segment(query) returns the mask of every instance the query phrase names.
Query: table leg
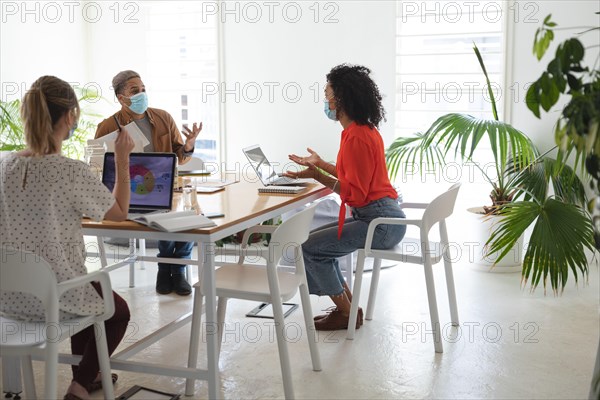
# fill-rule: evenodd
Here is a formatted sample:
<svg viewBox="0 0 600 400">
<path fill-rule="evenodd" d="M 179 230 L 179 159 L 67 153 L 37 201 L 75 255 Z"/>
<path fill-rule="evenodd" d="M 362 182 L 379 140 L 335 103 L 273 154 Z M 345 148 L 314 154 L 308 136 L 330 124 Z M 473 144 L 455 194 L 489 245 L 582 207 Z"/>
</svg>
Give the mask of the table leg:
<svg viewBox="0 0 600 400">
<path fill-rule="evenodd" d="M 203 290 L 205 301 L 206 324 L 207 354 L 208 384 L 209 399 L 213 399 L 220 398 L 219 382 L 218 355 L 218 342 L 219 338 L 217 326 L 216 303 L 215 272 L 215 245 L 212 243 L 199 243 L 199 249 L 202 249 L 203 264 L 202 279 Z"/>
</svg>

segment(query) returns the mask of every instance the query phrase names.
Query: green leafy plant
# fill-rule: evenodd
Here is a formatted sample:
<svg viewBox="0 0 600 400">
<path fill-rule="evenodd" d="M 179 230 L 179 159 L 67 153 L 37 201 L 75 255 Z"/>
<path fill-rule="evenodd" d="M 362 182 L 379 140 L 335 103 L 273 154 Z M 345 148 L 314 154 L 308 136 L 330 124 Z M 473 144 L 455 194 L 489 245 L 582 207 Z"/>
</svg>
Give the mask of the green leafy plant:
<svg viewBox="0 0 600 400">
<path fill-rule="evenodd" d="M 528 228 L 533 225 L 533 233 L 526 246 L 523 267 L 522 283 L 525 287 L 531 276 L 531 290 L 535 289 L 543 278 L 544 288 L 549 275 L 552 288 L 556 293 L 564 288 L 570 267 L 577 281 L 577 270 L 587 277 L 587 262 L 584 249 L 591 249 L 592 228 L 590 218 L 585 209 L 585 194 L 582 182 L 572 170 L 559 160 L 552 159 L 546 156 L 552 149 L 542 155 L 524 133 L 499 119 L 495 100 L 485 66 L 478 48 L 474 45 L 474 50 L 486 80 L 494 119 L 479 119 L 470 115 L 453 113 L 438 118 L 425 133 L 396 139 L 386 151 L 386 158 L 392 179 L 404 167 L 414 164 L 432 166 L 435 161 L 443 165 L 449 153 L 465 162 L 471 162 L 481 170 L 484 180 L 492 186 L 490 196 L 493 206 L 483 208 L 488 215 L 499 215 L 503 217 L 486 243 L 487 255 L 498 254 L 497 263 L 509 252 Z M 478 164 L 475 158 L 479 146 L 485 138 L 491 149 L 496 169 L 496 176 L 489 176 Z M 555 192 L 554 196 L 549 196 L 551 186 Z"/>
<path fill-rule="evenodd" d="M 563 108 L 555 127 L 555 139 L 559 149 L 558 158 L 564 162 L 574 153 L 574 165 L 590 173 L 590 184 L 596 195 L 589 206 L 590 211 L 596 210 L 599 195 L 600 165 L 600 72 L 597 68 L 591 69 L 583 64 L 586 49 L 577 37 L 571 37 L 559 44 L 554 56 L 540 76 L 527 91 L 527 106 L 537 117 L 541 117 L 540 108 L 547 112 L 556 104 L 561 96 L 566 95 L 571 98 Z M 552 29 L 558 25 L 550 20 L 551 14 L 545 18 L 543 25 L 537 30 L 534 42 L 534 51 L 539 61 L 544 55 L 549 45 L 539 43 L 538 33 L 555 38 Z M 600 217 L 597 212 L 593 216 L 595 244 L 596 249 L 600 249 Z M 596 33 L 596 38 L 600 27 L 592 27 L 579 35 Z M 600 53 L 596 57 L 594 65 L 598 65 Z"/>
<path fill-rule="evenodd" d="M 527 91 L 526 99 L 527 105 L 536 117 L 541 118 L 540 108 L 547 112 L 557 103 L 561 95 L 567 95 L 571 98 L 562 110 L 555 127 L 555 139 L 559 148 L 559 157 L 566 160 L 573 151 L 575 155 L 575 165 L 582 166 L 586 164 L 591 175 L 598 181 L 600 173 L 600 162 L 598 158 L 600 151 L 600 70 L 582 65 L 585 55 L 585 48 L 577 36 L 567 39 L 558 45 L 554 57 L 548 64 L 546 69 Z M 534 43 L 534 53 L 539 61 L 544 56 L 554 36 L 552 28 L 557 26 L 548 15 L 544 20 L 543 25 L 536 32 Z M 598 32 L 600 28 L 596 27 L 581 33 Z"/>
<path fill-rule="evenodd" d="M 89 106 L 90 102 L 94 102 L 101 99 L 96 91 L 88 89 L 75 88 L 81 109 L 81 115 L 78 123 L 78 127 L 71 138 L 63 142 L 62 150 L 63 154 L 69 157 L 77 159 L 83 159 L 84 155 L 84 148 L 88 139 L 92 138 L 96 129 L 97 123 L 101 116 L 93 112 Z M 8 102 L 0 101 L 0 151 L 18 151 L 24 149 L 26 145 L 24 137 L 23 127 L 20 115 L 21 100 L 17 99 Z"/>
<path fill-rule="evenodd" d="M 467 114 L 452 113 L 439 117 L 424 134 L 419 133 L 414 136 L 397 138 L 386 151 L 386 161 L 393 180 L 402 166 L 412 164 L 432 166 L 436 163 L 445 164 L 449 153 L 465 162 L 471 162 L 481 171 L 483 178 L 491 187 L 490 197 L 492 202 L 492 207 L 483 206 L 487 214 L 498 214 L 503 205 L 513 200 L 517 188 L 514 174 L 509 174 L 509 162 L 515 159 L 517 165 L 528 165 L 537 157 L 537 149 L 526 135 L 510 125 L 499 120 L 495 98 L 483 60 L 476 45 L 474 51 L 485 76 L 494 119 L 479 119 Z M 492 176 L 486 173 L 480 166 L 475 156 L 481 141 L 487 141 L 492 152 L 496 175 Z"/>
</svg>

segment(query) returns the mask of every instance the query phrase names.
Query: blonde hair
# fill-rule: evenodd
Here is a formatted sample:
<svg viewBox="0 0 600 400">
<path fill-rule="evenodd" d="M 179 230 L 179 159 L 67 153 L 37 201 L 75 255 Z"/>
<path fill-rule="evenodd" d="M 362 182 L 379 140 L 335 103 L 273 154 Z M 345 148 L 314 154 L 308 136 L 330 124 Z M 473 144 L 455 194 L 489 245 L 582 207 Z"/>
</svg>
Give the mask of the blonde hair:
<svg viewBox="0 0 600 400">
<path fill-rule="evenodd" d="M 20 112 L 23 121 L 25 141 L 34 155 L 42 155 L 55 153 L 59 151 L 60 142 L 54 139 L 54 126 L 63 115 L 68 112 L 73 112 L 76 122 L 79 118 L 80 110 L 77 98 L 73 89 L 68 83 L 54 76 L 42 76 L 34 82 L 23 98 Z"/>
</svg>

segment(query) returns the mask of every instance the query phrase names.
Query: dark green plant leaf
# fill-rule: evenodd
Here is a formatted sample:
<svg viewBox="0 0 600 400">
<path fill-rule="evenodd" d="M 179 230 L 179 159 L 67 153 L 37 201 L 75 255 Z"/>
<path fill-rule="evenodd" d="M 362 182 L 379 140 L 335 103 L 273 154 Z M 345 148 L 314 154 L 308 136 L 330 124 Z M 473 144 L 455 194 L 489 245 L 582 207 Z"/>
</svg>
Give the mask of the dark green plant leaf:
<svg viewBox="0 0 600 400">
<path fill-rule="evenodd" d="M 541 205 L 535 202 L 514 202 L 503 208 L 502 219 L 486 244 L 488 248 L 488 254 L 500 253 L 498 261 L 509 252 L 528 226 L 535 221 L 533 231 L 525 253 L 523 264 L 523 287 L 531 278 L 531 291 L 535 290 L 542 278 L 546 290 L 548 277 L 552 288 L 555 294 L 563 291 L 568 278 L 569 268 L 573 273 L 575 281 L 578 282 L 578 271 L 586 278 L 588 274 L 588 265 L 585 250 L 594 251 L 593 227 L 589 215 L 580 207 L 551 198 L 547 198 Z"/>
<path fill-rule="evenodd" d="M 527 91 L 526 96 L 526 105 L 533 113 L 537 118 L 541 118 L 540 107 L 539 83 L 536 82 L 531 85 Z"/>
<path fill-rule="evenodd" d="M 445 164 L 444 156 L 441 150 L 436 146 L 423 147 L 422 142 L 425 136 L 421 133 L 417 133 L 414 137 L 400 137 L 394 140 L 386 151 L 386 162 L 388 169 L 388 174 L 393 182 L 404 167 L 404 172 L 417 172 L 425 167 L 433 167 L 436 162 L 441 165 Z"/>
</svg>

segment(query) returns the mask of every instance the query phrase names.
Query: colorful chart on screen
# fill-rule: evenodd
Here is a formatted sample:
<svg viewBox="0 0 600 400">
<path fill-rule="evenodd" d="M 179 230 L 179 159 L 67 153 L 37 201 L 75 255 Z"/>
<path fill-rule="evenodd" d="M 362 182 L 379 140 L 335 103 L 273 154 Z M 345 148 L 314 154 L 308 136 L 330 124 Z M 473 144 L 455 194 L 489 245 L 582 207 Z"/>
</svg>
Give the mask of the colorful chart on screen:
<svg viewBox="0 0 600 400">
<path fill-rule="evenodd" d="M 131 187 L 131 192 L 140 195 L 146 195 L 150 194 L 154 190 L 155 184 L 155 178 L 153 174 L 149 169 L 142 165 L 133 165 L 130 167 Z"/>
</svg>

